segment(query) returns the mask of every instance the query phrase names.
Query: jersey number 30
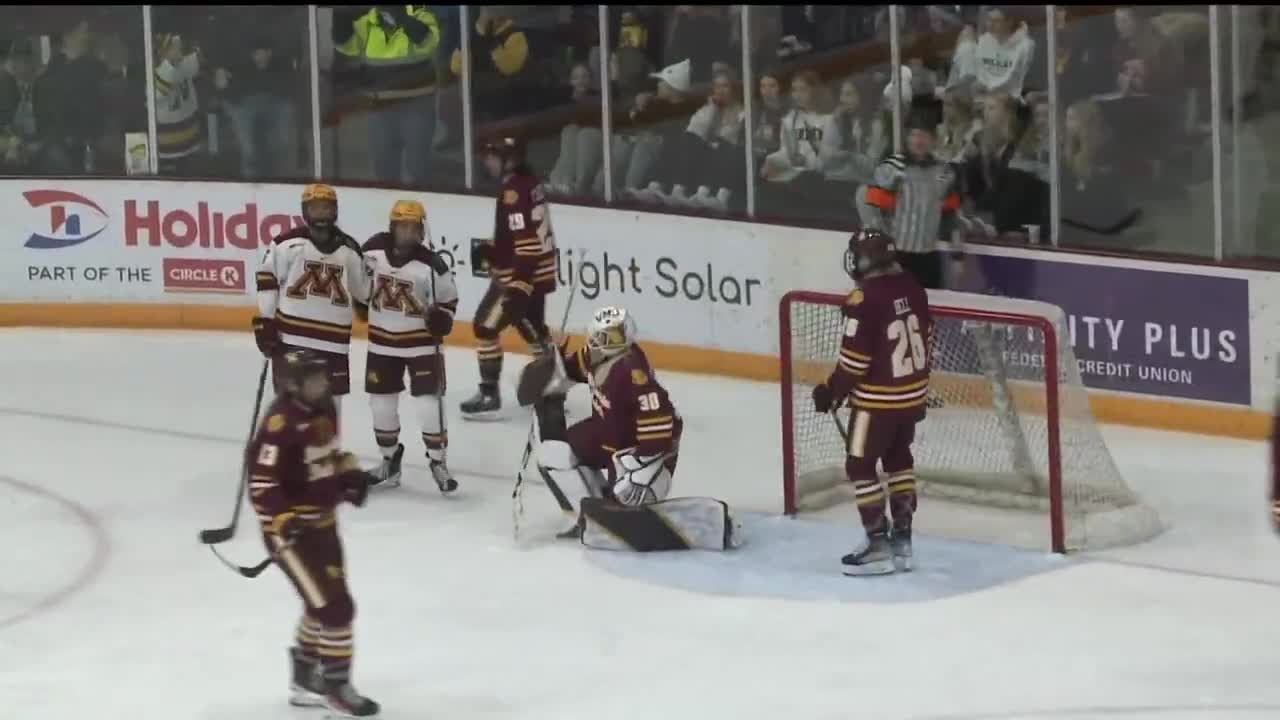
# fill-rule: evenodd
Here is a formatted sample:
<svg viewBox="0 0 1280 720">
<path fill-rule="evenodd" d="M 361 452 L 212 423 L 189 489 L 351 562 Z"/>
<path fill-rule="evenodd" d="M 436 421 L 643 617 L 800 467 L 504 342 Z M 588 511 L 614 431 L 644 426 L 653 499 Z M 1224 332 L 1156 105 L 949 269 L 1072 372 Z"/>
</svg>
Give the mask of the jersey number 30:
<svg viewBox="0 0 1280 720">
<path fill-rule="evenodd" d="M 892 352 L 892 371 L 895 378 L 905 377 L 926 369 L 927 355 L 924 341 L 920 331 L 920 324 L 917 314 L 911 313 L 893 321 L 887 328 L 887 336 L 890 341 L 896 343 Z"/>
</svg>

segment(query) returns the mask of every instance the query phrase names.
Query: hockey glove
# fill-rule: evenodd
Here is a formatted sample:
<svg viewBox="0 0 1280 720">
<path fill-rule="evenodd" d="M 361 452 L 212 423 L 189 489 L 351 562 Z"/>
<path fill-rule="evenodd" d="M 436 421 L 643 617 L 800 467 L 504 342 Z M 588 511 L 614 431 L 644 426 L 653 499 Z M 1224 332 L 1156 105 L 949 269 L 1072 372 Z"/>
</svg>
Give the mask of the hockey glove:
<svg viewBox="0 0 1280 720">
<path fill-rule="evenodd" d="M 425 317 L 425 323 L 428 330 L 435 338 L 442 338 L 446 336 L 451 332 L 454 320 L 453 315 L 443 308 L 435 305 L 428 307 Z"/>
<path fill-rule="evenodd" d="M 268 527 L 268 532 L 280 538 L 286 542 L 291 542 L 297 539 L 305 530 L 305 526 L 300 518 L 294 512 L 284 512 L 272 517 Z"/>
<path fill-rule="evenodd" d="M 352 470 L 340 475 L 339 481 L 344 499 L 356 507 L 363 507 L 367 498 L 370 485 L 374 484 L 375 478 L 369 473 L 363 470 Z"/>
<path fill-rule="evenodd" d="M 812 392 L 812 399 L 815 412 L 821 414 L 825 414 L 830 412 L 832 408 L 834 399 L 829 386 L 824 383 L 815 386 Z"/>
<path fill-rule="evenodd" d="M 265 357 L 271 357 L 279 350 L 280 342 L 278 330 L 273 318 L 255 317 L 253 321 L 253 330 L 257 347 Z"/>
</svg>

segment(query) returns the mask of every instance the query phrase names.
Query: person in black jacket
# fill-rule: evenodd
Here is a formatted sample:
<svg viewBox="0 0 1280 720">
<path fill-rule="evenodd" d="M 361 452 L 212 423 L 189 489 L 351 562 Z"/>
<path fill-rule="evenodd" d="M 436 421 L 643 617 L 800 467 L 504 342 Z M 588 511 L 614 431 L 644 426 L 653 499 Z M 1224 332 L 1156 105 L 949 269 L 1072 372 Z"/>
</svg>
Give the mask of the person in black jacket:
<svg viewBox="0 0 1280 720">
<path fill-rule="evenodd" d="M 292 131 L 296 126 L 296 112 L 292 97 L 296 83 L 301 79 L 291 66 L 290 59 L 277 50 L 275 36 L 259 33 L 242 46 L 244 55 L 214 70 L 214 86 L 223 93 L 224 103 L 240 152 L 240 170 L 242 178 L 279 177 L 287 174 Z"/>
</svg>

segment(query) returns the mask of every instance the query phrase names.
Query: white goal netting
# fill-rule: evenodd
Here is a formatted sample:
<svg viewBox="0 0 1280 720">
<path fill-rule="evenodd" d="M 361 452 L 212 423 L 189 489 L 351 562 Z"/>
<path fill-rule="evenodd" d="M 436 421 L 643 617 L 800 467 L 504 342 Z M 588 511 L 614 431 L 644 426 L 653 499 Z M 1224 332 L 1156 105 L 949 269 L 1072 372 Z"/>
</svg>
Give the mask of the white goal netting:
<svg viewBox="0 0 1280 720">
<path fill-rule="evenodd" d="M 1066 330 L 1066 316 L 1060 308 L 1045 303 L 946 291 L 929 291 L 936 328 L 927 419 L 918 426 L 914 454 L 922 499 L 920 517 L 929 520 L 931 499 L 962 505 L 947 515 L 948 533 L 1061 550 L 1091 550 L 1143 541 L 1161 532 L 1159 517 L 1124 482 L 1098 429 Z M 842 296 L 795 291 L 784 298 L 781 311 L 784 408 L 784 462 L 787 466 L 786 503 L 788 512 L 820 510 L 853 497 L 844 474 L 845 447 L 830 417 L 814 413 L 809 395 L 815 383 L 823 381 L 831 371 L 843 335 Z M 849 410 L 840 411 L 847 428 Z"/>
</svg>

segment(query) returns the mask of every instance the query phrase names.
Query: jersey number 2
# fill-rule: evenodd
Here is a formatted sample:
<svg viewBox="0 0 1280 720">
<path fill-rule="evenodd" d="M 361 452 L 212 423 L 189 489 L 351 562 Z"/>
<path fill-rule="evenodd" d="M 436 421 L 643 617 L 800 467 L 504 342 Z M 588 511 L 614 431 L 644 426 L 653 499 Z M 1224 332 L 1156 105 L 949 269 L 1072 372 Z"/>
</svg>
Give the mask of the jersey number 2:
<svg viewBox="0 0 1280 720">
<path fill-rule="evenodd" d="M 896 343 L 892 352 L 892 371 L 895 378 L 905 377 L 926 368 L 927 358 L 925 344 L 921 335 L 918 315 L 911 313 L 890 323 L 887 328 L 888 340 Z"/>
</svg>

